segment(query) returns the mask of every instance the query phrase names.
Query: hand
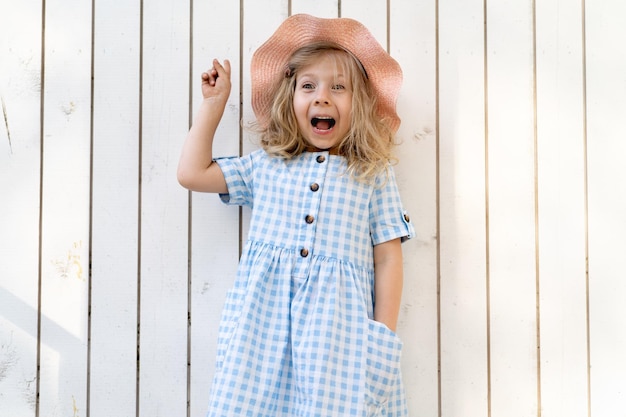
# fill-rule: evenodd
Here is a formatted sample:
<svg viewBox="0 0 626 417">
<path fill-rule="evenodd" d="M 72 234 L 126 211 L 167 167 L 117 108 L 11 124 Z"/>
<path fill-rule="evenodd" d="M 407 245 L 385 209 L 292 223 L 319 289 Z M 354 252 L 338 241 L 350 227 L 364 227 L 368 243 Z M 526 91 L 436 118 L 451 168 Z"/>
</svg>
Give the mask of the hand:
<svg viewBox="0 0 626 417">
<path fill-rule="evenodd" d="M 231 88 L 231 83 L 230 79 L 231 69 L 229 60 L 225 60 L 223 66 L 217 59 L 213 59 L 213 68 L 206 72 L 202 72 L 202 94 L 204 99 L 219 98 L 223 99 L 225 101 L 229 96 Z"/>
</svg>

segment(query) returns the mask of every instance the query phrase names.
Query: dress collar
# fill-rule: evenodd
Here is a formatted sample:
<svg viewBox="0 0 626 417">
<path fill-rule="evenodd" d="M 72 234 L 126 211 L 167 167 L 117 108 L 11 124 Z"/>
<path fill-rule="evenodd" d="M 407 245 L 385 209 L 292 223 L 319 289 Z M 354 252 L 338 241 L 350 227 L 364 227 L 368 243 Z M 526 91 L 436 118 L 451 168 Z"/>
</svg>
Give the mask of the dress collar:
<svg viewBox="0 0 626 417">
<path fill-rule="evenodd" d="M 312 146 L 307 146 L 305 149 L 306 152 L 327 152 L 331 155 L 339 155 L 339 150 L 337 146 L 329 148 L 330 149 L 322 149 Z"/>
</svg>

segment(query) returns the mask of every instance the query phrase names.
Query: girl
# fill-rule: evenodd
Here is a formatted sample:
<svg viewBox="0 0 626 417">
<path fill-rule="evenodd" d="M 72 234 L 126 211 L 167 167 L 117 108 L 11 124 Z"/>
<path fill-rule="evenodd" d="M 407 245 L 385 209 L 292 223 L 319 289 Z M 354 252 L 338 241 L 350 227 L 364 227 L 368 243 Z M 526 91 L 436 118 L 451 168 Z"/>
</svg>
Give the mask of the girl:
<svg viewBox="0 0 626 417">
<path fill-rule="evenodd" d="M 244 157 L 212 159 L 212 141 L 230 92 L 230 63 L 213 60 L 213 68 L 202 75 L 203 102 L 184 145 L 178 171 L 178 181 L 189 190 L 219 193 L 225 203 L 252 207 L 250 230 L 234 286 L 228 293 L 219 329 L 216 369 L 207 416 L 406 416 L 407 410 L 400 372 L 401 342 L 395 333 L 402 287 L 402 260 L 400 241 L 413 236 L 413 227 L 402 208 L 390 160 L 393 136 L 400 123 L 394 106 L 402 77 L 398 64 L 386 53 L 362 24 L 350 19 L 320 19 L 302 14 L 289 17 L 266 43 L 256 51 L 251 62 L 252 102 L 260 132 L 261 148 Z"/>
</svg>

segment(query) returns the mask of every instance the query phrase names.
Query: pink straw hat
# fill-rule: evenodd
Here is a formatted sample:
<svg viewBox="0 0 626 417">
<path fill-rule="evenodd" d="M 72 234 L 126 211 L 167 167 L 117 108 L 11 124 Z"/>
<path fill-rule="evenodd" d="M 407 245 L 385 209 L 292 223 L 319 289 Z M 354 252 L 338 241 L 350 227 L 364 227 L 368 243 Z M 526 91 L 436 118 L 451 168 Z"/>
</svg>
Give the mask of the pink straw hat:
<svg viewBox="0 0 626 417">
<path fill-rule="evenodd" d="M 377 97 L 377 113 L 386 120 L 392 131 L 396 132 L 400 124 L 400 119 L 396 112 L 396 101 L 402 81 L 402 72 L 399 65 L 381 46 L 365 26 L 355 20 L 347 18 L 319 18 L 303 14 L 297 14 L 286 19 L 269 39 L 255 51 L 251 63 L 252 104 L 259 126 L 267 127 L 273 99 L 272 95 L 275 87 L 285 75 L 285 71 L 290 58 L 295 51 L 312 43 L 327 42 L 338 45 L 348 51 L 357 58 L 365 69 L 368 79 Z"/>
</svg>

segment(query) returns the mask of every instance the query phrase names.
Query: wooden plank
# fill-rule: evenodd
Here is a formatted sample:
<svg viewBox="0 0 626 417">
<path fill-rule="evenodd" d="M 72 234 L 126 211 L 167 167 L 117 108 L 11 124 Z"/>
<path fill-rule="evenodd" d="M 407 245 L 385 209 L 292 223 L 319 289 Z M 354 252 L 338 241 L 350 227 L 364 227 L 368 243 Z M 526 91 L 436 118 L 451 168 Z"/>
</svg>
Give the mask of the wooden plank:
<svg viewBox="0 0 626 417">
<path fill-rule="evenodd" d="M 584 142 L 582 43 L 582 11 L 580 7 L 567 7 L 563 1 L 555 0 L 548 2 L 537 2 L 537 112 L 539 207 L 539 257 L 541 332 L 541 407 L 543 416 L 587 416 L 587 374 L 585 257 Z"/>
<path fill-rule="evenodd" d="M 626 359 L 623 354 L 626 349 L 626 329 L 622 320 L 626 313 L 626 283 L 623 278 L 626 267 L 626 241 L 624 237 L 626 233 L 626 199 L 624 154 L 626 156 L 626 121 L 623 116 L 626 112 L 626 50 L 616 45 L 617 40 L 626 39 L 626 8 L 623 2 L 614 0 L 602 2 L 586 2 L 586 37 L 588 157 L 589 269 L 590 348 L 591 416 L 620 415 L 626 408 Z"/>
<path fill-rule="evenodd" d="M 139 151 L 139 107 L 140 11 L 138 3 L 103 4 L 95 2 L 93 153 L 92 252 L 90 407 L 90 416 L 135 415 L 137 388 L 137 317 L 138 225 L 139 175 L 138 171 Z"/>
<path fill-rule="evenodd" d="M 89 255 L 89 227 L 91 80 L 91 3 L 53 0 L 46 2 L 45 19 L 45 99 L 43 137 L 43 178 L 42 223 L 41 332 L 40 415 L 53 416 L 85 414 L 86 408 L 88 296 Z"/>
<path fill-rule="evenodd" d="M 478 0 L 467 2 L 439 2 L 439 85 L 438 98 L 440 142 L 439 149 L 440 286 L 441 416 L 488 416 L 488 342 L 486 285 L 487 281 L 486 227 L 485 90 L 483 1 Z"/>
<path fill-rule="evenodd" d="M 177 182 L 176 173 L 181 143 L 189 124 L 189 48 L 190 18 L 189 3 L 182 3 L 172 0 L 160 0 L 143 4 L 143 48 L 141 169 L 140 302 L 140 345 L 139 412 L 140 416 L 183 415 L 187 414 L 187 387 L 188 241 L 188 194 Z"/>
<path fill-rule="evenodd" d="M 245 128 L 255 118 L 251 106 L 250 62 L 254 51 L 272 35 L 278 27 L 288 16 L 288 6 L 287 1 L 255 0 L 244 0 L 243 5 L 244 15 L 242 31 L 242 38 L 241 61 L 244 75 L 242 81 L 242 122 L 244 127 L 241 146 L 242 154 L 246 154 L 258 148 L 258 139 Z M 250 220 L 250 210 L 244 208 L 242 212 L 241 227 L 241 242 L 246 243 Z"/>
<path fill-rule="evenodd" d="M 534 133 L 532 1 L 522 2 L 487 2 L 488 107 L 489 231 L 490 350 L 491 380 L 491 413 L 495 416 L 528 416 L 539 414 L 537 356 L 535 215 Z"/>
<path fill-rule="evenodd" d="M 404 283 L 402 307 L 398 325 L 398 333 L 404 341 L 402 369 L 410 415 L 436 416 L 438 412 L 437 297 L 437 239 L 436 110 L 436 46 L 433 34 L 435 30 L 435 1 L 425 2 L 405 2 L 392 4 L 390 19 L 390 53 L 401 65 L 404 75 L 403 86 L 398 99 L 397 109 L 402 121 L 397 137 L 400 144 L 396 151 L 399 161 L 395 168 L 398 184 L 405 207 L 409 212 L 417 233 L 416 238 L 404 244 Z"/>
<path fill-rule="evenodd" d="M 0 122 L 0 193 L 2 200 L 0 204 L 0 315 L 0 416 L 35 416 L 37 355 L 37 329 L 39 249 L 40 125 L 39 121 L 40 97 L 41 40 L 41 5 L 40 1 L 26 1 L 11 5 L 11 13 L 0 13 Z"/>
<path fill-rule="evenodd" d="M 317 17 L 328 18 L 333 18 L 338 17 L 339 9 L 339 0 L 320 0 L 315 2 L 308 0 L 291 0 L 291 14 L 293 15 L 301 13 L 309 14 Z"/>
<path fill-rule="evenodd" d="M 366 26 L 381 45 L 386 49 L 388 44 L 387 7 L 387 3 L 379 0 L 342 0 L 340 6 L 340 16 L 357 20 Z"/>
<path fill-rule="evenodd" d="M 245 0 L 243 10 L 244 15 L 242 31 L 242 59 L 243 71 L 242 88 L 243 110 L 243 120 L 244 126 L 254 120 L 254 114 L 251 107 L 250 100 L 250 61 L 255 50 L 271 36 L 278 27 L 282 21 L 288 17 L 288 11 L 287 2 L 283 0 L 281 2 L 266 0 L 259 1 Z M 257 139 L 244 129 L 244 133 L 242 145 L 242 153 L 246 154 L 258 147 L 255 141 Z"/>
<path fill-rule="evenodd" d="M 209 390 L 215 368 L 216 346 L 220 315 L 227 291 L 234 282 L 239 256 L 239 210 L 223 204 L 215 194 L 192 193 L 191 253 L 191 359 L 190 416 L 200 416 L 206 412 Z M 201 73 L 211 67 L 213 57 L 222 61 L 227 58 L 231 61 L 231 77 L 232 89 L 226 110 L 215 137 L 214 146 L 214 156 L 238 155 L 240 134 L 240 106 L 239 102 L 240 80 L 240 7 L 238 2 L 223 2 L 212 4 L 197 0 L 193 5 L 193 74 L 191 86 L 195 114 L 196 110 L 202 99 L 200 84 Z"/>
</svg>

